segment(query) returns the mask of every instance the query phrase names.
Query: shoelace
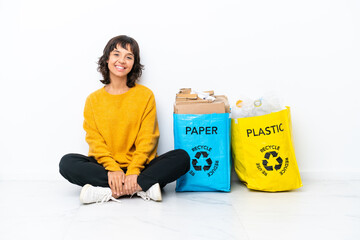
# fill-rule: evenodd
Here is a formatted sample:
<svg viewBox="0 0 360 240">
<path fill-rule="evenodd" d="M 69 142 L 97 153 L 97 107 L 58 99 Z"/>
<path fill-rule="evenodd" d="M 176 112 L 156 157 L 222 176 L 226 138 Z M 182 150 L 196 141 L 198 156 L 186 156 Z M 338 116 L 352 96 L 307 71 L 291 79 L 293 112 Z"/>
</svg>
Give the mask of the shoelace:
<svg viewBox="0 0 360 240">
<path fill-rule="evenodd" d="M 150 201 L 150 197 L 145 193 L 147 192 L 141 191 L 136 193 L 137 195 L 138 196 L 139 196 L 145 200 L 146 201 Z"/>
<path fill-rule="evenodd" d="M 111 192 L 110 194 L 105 194 L 102 199 L 100 199 L 95 203 L 98 203 L 103 204 L 101 203 L 108 202 L 110 200 L 112 200 L 116 202 L 120 203 L 121 201 L 113 197 L 112 196 Z"/>
</svg>

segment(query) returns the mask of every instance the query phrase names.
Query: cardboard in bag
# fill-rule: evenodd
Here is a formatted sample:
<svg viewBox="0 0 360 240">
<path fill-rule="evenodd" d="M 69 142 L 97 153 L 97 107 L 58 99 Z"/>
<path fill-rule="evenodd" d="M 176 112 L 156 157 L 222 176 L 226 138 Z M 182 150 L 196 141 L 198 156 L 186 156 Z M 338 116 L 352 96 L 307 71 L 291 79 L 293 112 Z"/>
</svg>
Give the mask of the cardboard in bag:
<svg viewBox="0 0 360 240">
<path fill-rule="evenodd" d="M 230 106 L 227 97 L 224 95 L 214 95 L 214 90 L 208 91 L 203 91 L 208 94 L 209 92 L 210 96 L 216 97 L 214 101 L 201 99 L 202 98 L 197 97 L 197 94 L 192 94 L 190 88 L 182 88 L 176 96 L 176 101 L 174 105 L 174 113 L 179 114 L 200 114 L 223 113 L 230 113 Z"/>
</svg>

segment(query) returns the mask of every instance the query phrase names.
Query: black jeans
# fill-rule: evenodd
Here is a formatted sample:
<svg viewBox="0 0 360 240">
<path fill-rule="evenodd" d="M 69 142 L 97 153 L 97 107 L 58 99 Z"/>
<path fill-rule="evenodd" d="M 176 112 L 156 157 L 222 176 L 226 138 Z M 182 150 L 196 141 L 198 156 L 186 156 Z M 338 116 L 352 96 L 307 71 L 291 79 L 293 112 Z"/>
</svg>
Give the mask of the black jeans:
<svg viewBox="0 0 360 240">
<path fill-rule="evenodd" d="M 178 149 L 166 153 L 153 159 L 142 171 L 138 177 L 137 181 L 143 191 L 147 191 L 154 184 L 159 183 L 161 188 L 167 184 L 174 181 L 189 171 L 190 165 L 190 158 L 186 151 Z M 108 180 L 108 171 L 93 158 L 79 154 L 68 154 L 61 158 L 59 166 L 59 170 L 62 176 L 70 182 L 77 185 L 82 186 L 86 184 L 90 184 L 94 186 L 109 187 Z M 127 169 L 123 169 L 125 173 Z"/>
</svg>

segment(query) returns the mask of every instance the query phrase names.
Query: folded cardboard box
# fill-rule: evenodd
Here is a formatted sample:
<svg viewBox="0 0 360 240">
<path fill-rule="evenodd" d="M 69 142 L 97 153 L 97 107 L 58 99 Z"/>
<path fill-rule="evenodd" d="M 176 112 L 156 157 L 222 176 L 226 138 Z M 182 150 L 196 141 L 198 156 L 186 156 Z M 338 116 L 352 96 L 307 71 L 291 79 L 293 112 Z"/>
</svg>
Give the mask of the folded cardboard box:
<svg viewBox="0 0 360 240">
<path fill-rule="evenodd" d="M 191 88 L 182 88 L 176 96 L 176 100 L 174 106 L 174 113 L 179 114 L 200 114 L 223 113 L 230 113 L 230 108 L 227 97 L 224 95 L 217 95 L 219 96 L 214 95 L 214 91 L 203 91 L 216 99 L 214 101 L 210 100 L 203 99 L 198 97 L 197 94 L 191 93 Z"/>
</svg>

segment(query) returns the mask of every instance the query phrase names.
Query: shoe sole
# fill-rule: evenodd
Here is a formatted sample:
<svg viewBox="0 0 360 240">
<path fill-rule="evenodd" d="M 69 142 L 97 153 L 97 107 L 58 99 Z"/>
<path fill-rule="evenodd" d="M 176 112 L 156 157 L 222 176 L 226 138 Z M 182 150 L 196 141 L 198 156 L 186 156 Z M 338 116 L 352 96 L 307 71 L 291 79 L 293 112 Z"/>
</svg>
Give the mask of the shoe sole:
<svg viewBox="0 0 360 240">
<path fill-rule="evenodd" d="M 159 198 L 155 199 L 152 199 L 157 202 L 161 202 L 162 200 L 161 189 L 159 184 L 158 183 L 156 184 L 157 190 L 158 190 L 160 194 L 159 193 Z"/>
<path fill-rule="evenodd" d="M 91 185 L 89 184 L 87 184 L 84 186 L 83 187 L 80 194 L 80 201 L 81 203 L 86 204 L 86 202 L 84 202 L 84 197 L 85 193 L 90 186 L 91 188 Z"/>
</svg>

